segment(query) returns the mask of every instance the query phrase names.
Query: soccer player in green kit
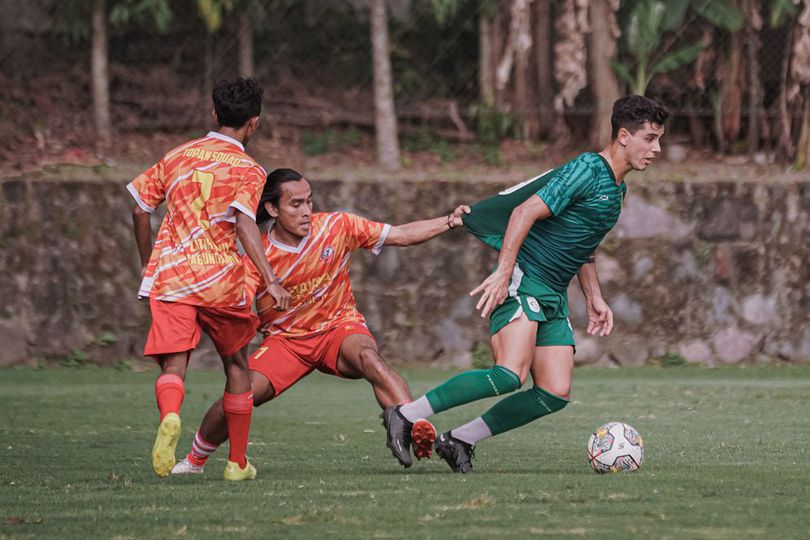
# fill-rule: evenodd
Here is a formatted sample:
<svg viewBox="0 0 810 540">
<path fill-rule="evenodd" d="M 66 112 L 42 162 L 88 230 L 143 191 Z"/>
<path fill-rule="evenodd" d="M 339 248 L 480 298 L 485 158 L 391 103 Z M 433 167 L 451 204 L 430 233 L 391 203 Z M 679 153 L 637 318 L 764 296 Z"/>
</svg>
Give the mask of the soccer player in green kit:
<svg viewBox="0 0 810 540">
<path fill-rule="evenodd" d="M 521 426 L 566 407 L 569 401 L 574 361 L 574 336 L 568 317 L 567 287 L 576 274 L 586 299 L 590 335 L 608 336 L 613 326 L 613 314 L 601 294 L 594 259 L 596 247 L 617 222 L 626 190 L 623 179 L 630 170 L 645 170 L 658 155 L 668 111 L 660 102 L 637 95 L 617 99 L 612 110 L 612 142 L 601 153 L 584 153 L 560 167 L 475 204 L 463 220 L 465 229 L 500 252 L 496 270 L 469 294 L 482 294 L 476 306 L 483 318 L 490 315 L 490 332 L 495 364 L 491 369 L 468 371 L 455 376 L 414 401 L 396 409 L 404 435 L 414 421 L 466 403 L 517 391 L 531 374 L 534 384 L 527 390 L 506 397 L 473 421 L 438 436 L 435 451 L 457 472 L 471 472 L 474 445 L 487 438 Z"/>
</svg>

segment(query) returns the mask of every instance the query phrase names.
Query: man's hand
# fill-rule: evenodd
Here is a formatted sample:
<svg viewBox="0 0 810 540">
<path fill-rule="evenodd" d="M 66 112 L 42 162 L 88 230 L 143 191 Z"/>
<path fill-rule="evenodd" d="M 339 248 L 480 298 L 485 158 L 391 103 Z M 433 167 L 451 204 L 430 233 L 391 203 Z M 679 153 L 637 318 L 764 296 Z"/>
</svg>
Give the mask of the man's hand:
<svg viewBox="0 0 810 540">
<path fill-rule="evenodd" d="M 602 297 L 591 298 L 586 300 L 587 312 L 589 321 L 588 328 L 588 334 L 594 336 L 598 334 L 600 336 L 605 336 L 609 335 L 613 327 L 613 315 L 612 311 Z"/>
<path fill-rule="evenodd" d="M 448 219 L 448 223 L 450 224 L 450 228 L 454 228 L 463 226 L 462 216 L 465 214 L 469 214 L 471 211 L 470 207 L 466 205 L 462 205 L 457 207 Z"/>
<path fill-rule="evenodd" d="M 274 309 L 278 311 L 284 311 L 288 309 L 290 305 L 291 299 L 291 294 L 277 282 L 276 282 L 266 288 L 266 292 L 275 300 L 275 304 Z"/>
<path fill-rule="evenodd" d="M 481 318 L 486 318 L 496 306 L 500 306 L 506 298 L 508 291 L 508 286 L 511 273 L 502 271 L 499 268 L 483 281 L 480 285 L 470 292 L 470 296 L 474 296 L 481 292 L 483 293 L 476 306 L 476 310 L 481 310 Z"/>
</svg>

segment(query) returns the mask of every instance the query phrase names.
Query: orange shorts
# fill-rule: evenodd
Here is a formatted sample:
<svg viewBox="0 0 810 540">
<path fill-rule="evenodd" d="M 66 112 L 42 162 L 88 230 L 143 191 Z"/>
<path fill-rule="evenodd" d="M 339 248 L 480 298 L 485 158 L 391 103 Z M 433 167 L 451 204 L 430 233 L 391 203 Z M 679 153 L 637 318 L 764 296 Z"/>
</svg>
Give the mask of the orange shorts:
<svg viewBox="0 0 810 540">
<path fill-rule="evenodd" d="M 200 341 L 202 331 L 209 335 L 220 355 L 225 356 L 233 354 L 249 343 L 256 333 L 259 321 L 249 306 L 237 308 L 215 308 L 155 300 L 150 297 L 150 307 L 152 315 L 152 322 L 144 352 L 145 357 L 193 350 Z"/>
<path fill-rule="evenodd" d="M 261 373 L 270 381 L 277 397 L 302 378 L 316 369 L 324 373 L 341 376 L 337 368 L 337 364 L 341 345 L 348 336 L 358 334 L 366 335 L 373 338 L 367 327 L 360 322 L 345 322 L 337 325 L 325 332 L 312 336 L 297 338 L 274 336 L 267 337 L 249 359 L 249 370 Z"/>
</svg>

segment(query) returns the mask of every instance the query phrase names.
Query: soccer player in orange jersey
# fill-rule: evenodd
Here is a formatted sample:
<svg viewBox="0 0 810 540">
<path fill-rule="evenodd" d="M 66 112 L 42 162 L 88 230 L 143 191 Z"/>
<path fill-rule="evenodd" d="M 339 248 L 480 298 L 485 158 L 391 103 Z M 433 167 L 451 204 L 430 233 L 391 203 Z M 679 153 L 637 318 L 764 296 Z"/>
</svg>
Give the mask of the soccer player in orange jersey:
<svg viewBox="0 0 810 540">
<path fill-rule="evenodd" d="M 199 342 L 202 330 L 210 336 L 223 361 L 227 380 L 222 400 L 225 420 L 230 439 L 230 452 L 225 474 L 227 480 L 243 480 L 255 478 L 256 470 L 245 457 L 253 404 L 247 364 L 246 346 L 255 334 L 258 321 L 252 310 L 245 282 L 246 270 L 237 250 L 237 236 L 263 283 L 262 293 L 270 309 L 287 309 L 291 295 L 281 287 L 264 254 L 254 214 L 267 174 L 244 150 L 244 146 L 258 128 L 262 90 L 255 80 L 241 78 L 233 82 L 221 81 L 213 91 L 214 110 L 212 114 L 219 129 L 172 150 L 157 163 L 126 186 L 137 203 L 133 212 L 134 231 L 143 267 L 139 298 L 148 298 L 153 319 L 143 355 L 154 357 L 162 369 L 155 386 L 160 424 L 152 452 L 152 467 L 158 476 L 168 476 L 175 463 L 175 450 L 181 427 L 179 412 L 184 396 L 184 379 L 191 352 Z M 165 201 L 166 214 L 152 247 L 151 213 Z"/>
<path fill-rule="evenodd" d="M 261 289 L 261 277 L 251 263 L 247 263 L 249 280 L 258 288 L 256 303 L 265 339 L 249 360 L 251 382 L 255 406 L 260 405 L 281 394 L 303 377 L 316 370 L 341 377 L 366 380 L 372 385 L 377 401 L 383 409 L 383 418 L 388 434 L 388 447 L 405 468 L 412 466 L 411 447 L 418 458 L 430 456 L 436 432 L 430 422 L 415 420 L 412 424 L 399 414 L 397 407 L 412 400 L 407 382 L 379 356 L 376 343 L 356 306 L 349 277 L 349 261 L 352 251 L 363 248 L 378 254 L 384 246 L 408 246 L 421 243 L 462 224 L 461 215 L 470 209 L 463 205 L 447 216 L 395 226 L 371 221 L 343 212 L 312 213 L 312 186 L 301 174 L 289 169 L 277 169 L 268 176 L 257 215 L 259 222 L 274 220 L 263 240 L 267 260 L 278 273 L 281 284 L 293 295 L 290 307 L 285 312 L 274 311 L 272 299 Z M 223 403 L 220 399 L 209 409 L 186 457 L 175 466 L 171 474 L 201 473 L 208 456 L 228 437 L 223 415 Z"/>
</svg>

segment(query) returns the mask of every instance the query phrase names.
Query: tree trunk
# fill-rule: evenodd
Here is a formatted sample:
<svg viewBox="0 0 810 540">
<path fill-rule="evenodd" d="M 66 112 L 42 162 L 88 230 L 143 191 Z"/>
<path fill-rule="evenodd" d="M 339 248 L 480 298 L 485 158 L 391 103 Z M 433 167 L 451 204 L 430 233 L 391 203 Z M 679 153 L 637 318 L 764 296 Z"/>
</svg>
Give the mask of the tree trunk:
<svg viewBox="0 0 810 540">
<path fill-rule="evenodd" d="M 793 158 L 794 154 L 794 145 L 792 140 L 790 116 L 788 110 L 788 101 L 787 97 L 788 85 L 788 74 L 793 46 L 793 38 L 795 21 L 790 21 L 785 44 L 783 63 L 781 67 L 779 91 L 777 106 L 779 133 L 777 148 L 777 154 L 781 160 L 787 161 Z"/>
<path fill-rule="evenodd" d="M 758 52 L 761 46 L 758 32 L 762 25 L 761 19 L 752 17 L 757 15 L 760 9 L 759 2 L 755 0 L 744 0 L 744 13 L 749 14 L 746 18 L 745 28 L 749 86 L 748 96 L 749 114 L 748 129 L 746 139 L 746 145 L 749 156 L 753 156 L 759 149 L 763 96 L 762 85 L 760 79 L 760 67 L 758 61 Z"/>
<path fill-rule="evenodd" d="M 514 93 L 514 101 L 515 111 L 520 119 L 521 135 L 524 140 L 529 139 L 531 128 L 529 101 L 530 92 L 529 53 L 532 43 L 531 38 L 530 15 L 530 0 L 515 0 L 516 6 L 512 16 L 518 16 L 517 35 L 514 54 L 515 58 L 514 72 L 515 76 Z"/>
<path fill-rule="evenodd" d="M 105 148 L 111 146 L 112 136 L 112 131 L 110 107 L 106 17 L 105 0 L 94 0 L 92 15 L 92 36 L 91 69 L 94 123 L 97 141 L 99 145 Z"/>
<path fill-rule="evenodd" d="M 490 57 L 493 63 L 492 68 L 493 85 L 495 85 L 495 104 L 499 111 L 505 108 L 507 100 L 505 94 L 497 88 L 496 79 L 496 64 L 501 55 L 504 48 L 503 21 L 501 0 L 494 0 L 495 9 L 493 16 L 490 29 L 491 33 L 490 43 L 491 47 Z"/>
<path fill-rule="evenodd" d="M 801 94 L 804 102 L 803 107 L 800 136 L 796 151 L 796 156 L 794 162 L 794 170 L 803 171 L 807 164 L 810 153 L 810 92 L 807 88 L 803 88 Z"/>
<path fill-rule="evenodd" d="M 373 62 L 375 126 L 378 164 L 389 170 L 396 170 L 400 168 L 400 157 L 397 133 L 397 122 L 394 101 L 389 46 L 388 22 L 386 8 L 386 0 L 372 0 L 371 9 L 371 34 Z"/>
<path fill-rule="evenodd" d="M 495 102 L 494 69 L 493 70 L 492 27 L 493 23 L 492 18 L 484 13 L 479 13 L 479 70 L 478 74 L 479 84 L 479 94 L 481 102 L 487 106 L 492 106 Z"/>
<path fill-rule="evenodd" d="M 720 91 L 722 96 L 720 114 L 723 139 L 727 145 L 734 145 L 738 138 L 740 131 L 742 100 L 742 84 L 744 84 L 744 73 L 742 63 L 742 37 L 740 32 L 735 32 L 730 37 L 728 54 L 726 62 L 726 75 L 723 80 Z"/>
<path fill-rule="evenodd" d="M 255 73 L 254 50 L 254 36 L 253 25 L 249 14 L 244 9 L 239 16 L 239 67 L 240 75 L 244 77 L 253 77 Z"/>
<path fill-rule="evenodd" d="M 551 0 L 534 0 L 534 46 L 537 81 L 537 93 L 539 132 L 538 136 L 542 138 L 548 135 L 553 124 L 553 102 L 554 92 L 552 82 L 553 77 L 551 53 Z"/>
<path fill-rule="evenodd" d="M 611 66 L 611 62 L 616 59 L 618 34 L 615 25 L 615 17 L 611 0 L 591 0 L 590 22 L 591 26 L 590 45 L 591 67 L 593 90 L 596 103 L 596 109 L 593 127 L 591 131 L 591 146 L 595 149 L 601 149 L 607 147 L 611 139 L 611 116 L 614 102 L 620 98 L 620 92 L 617 78 Z"/>
<path fill-rule="evenodd" d="M 203 75 L 204 79 L 203 84 L 203 107 L 205 111 L 204 118 L 207 124 L 210 118 L 211 102 L 213 91 L 214 64 L 213 45 L 214 38 L 211 31 L 207 31 L 204 40 L 204 62 Z"/>
</svg>

